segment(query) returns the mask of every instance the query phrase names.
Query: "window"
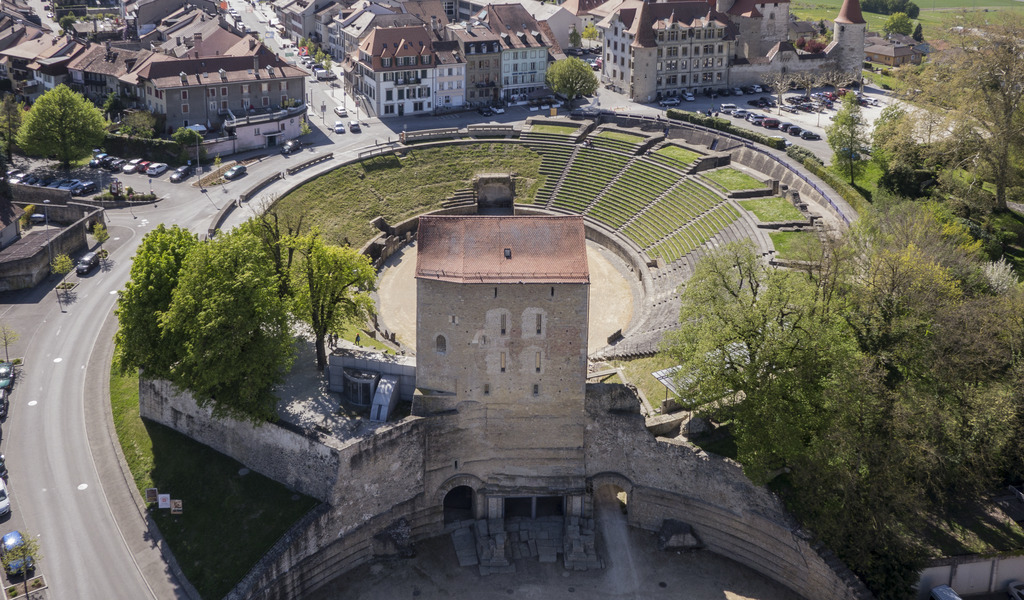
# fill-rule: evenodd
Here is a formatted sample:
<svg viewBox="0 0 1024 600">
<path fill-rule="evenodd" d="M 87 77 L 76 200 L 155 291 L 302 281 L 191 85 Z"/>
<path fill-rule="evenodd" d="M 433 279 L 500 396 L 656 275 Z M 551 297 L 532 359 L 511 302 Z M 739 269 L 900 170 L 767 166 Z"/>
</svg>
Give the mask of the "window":
<svg viewBox="0 0 1024 600">
<path fill-rule="evenodd" d="M 391 67 L 392 62 L 391 58 L 382 58 L 382 66 L 385 67 Z"/>
<path fill-rule="evenodd" d="M 554 297 L 555 293 L 555 288 L 552 286 L 550 289 L 550 296 L 553 297 Z"/>
<path fill-rule="evenodd" d="M 490 393 L 490 388 L 489 384 L 484 384 L 483 389 L 483 394 L 485 395 L 489 395 Z"/>
<path fill-rule="evenodd" d="M 189 106 L 187 103 L 181 105 L 181 112 L 186 115 L 189 111 Z"/>
<path fill-rule="evenodd" d="M 539 312 L 536 315 L 536 331 L 537 335 L 543 334 L 542 333 L 542 316 Z"/>
<path fill-rule="evenodd" d="M 227 110 L 228 108 L 228 101 L 226 100 L 222 100 L 221 103 L 221 109 L 223 110 Z"/>
<path fill-rule="evenodd" d="M 442 335 L 438 335 L 435 340 L 436 352 L 439 354 L 446 354 L 446 338 Z"/>
<path fill-rule="evenodd" d="M 507 325 L 507 315 L 502 313 L 500 320 L 500 335 L 506 335 Z"/>
<path fill-rule="evenodd" d="M 250 84 L 242 84 L 242 93 L 245 94 L 249 94 L 250 92 Z"/>
<path fill-rule="evenodd" d="M 262 99 L 262 105 L 267 108 L 270 104 L 270 98 L 266 96 L 265 95 Z"/>
<path fill-rule="evenodd" d="M 207 97 L 211 97 L 216 95 L 216 89 L 214 88 L 208 88 L 206 89 L 207 93 Z"/>
<path fill-rule="evenodd" d="M 539 384 L 533 384 L 533 395 L 535 396 L 539 395 Z"/>
<path fill-rule="evenodd" d="M 541 352 L 537 351 L 535 355 L 535 372 L 539 373 L 541 370 Z"/>
<path fill-rule="evenodd" d="M 498 294 L 498 289 L 496 286 L 494 289 L 494 298 L 497 298 Z"/>
<path fill-rule="evenodd" d="M 269 92 L 269 84 L 268 82 L 264 82 L 262 83 L 261 84 L 261 90 L 264 94 L 265 93 Z"/>
<path fill-rule="evenodd" d="M 212 111 L 216 111 L 217 109 L 217 107 L 216 102 L 211 102 L 210 105 L 210 110 Z"/>
<path fill-rule="evenodd" d="M 506 353 L 501 351 L 500 356 L 500 372 L 504 373 L 506 370 Z"/>
<path fill-rule="evenodd" d="M 227 96 L 228 94 L 228 89 L 225 85 L 225 87 L 221 87 L 221 91 L 220 92 L 221 96 Z"/>
<path fill-rule="evenodd" d="M 188 100 L 188 90 L 182 90 L 181 93 L 181 100 Z"/>
</svg>

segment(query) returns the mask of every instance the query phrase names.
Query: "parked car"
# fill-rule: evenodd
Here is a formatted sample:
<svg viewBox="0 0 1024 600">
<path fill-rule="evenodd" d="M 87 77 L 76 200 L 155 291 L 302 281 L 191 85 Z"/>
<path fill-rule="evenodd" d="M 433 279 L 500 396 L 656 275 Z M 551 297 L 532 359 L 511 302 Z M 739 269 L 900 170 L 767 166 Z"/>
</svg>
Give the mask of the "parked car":
<svg viewBox="0 0 1024 600">
<path fill-rule="evenodd" d="M 168 165 L 164 163 L 153 163 L 148 165 L 146 172 L 148 176 L 158 176 L 162 174 L 167 171 Z"/>
<path fill-rule="evenodd" d="M 817 133 L 806 130 L 804 130 L 800 135 L 801 138 L 805 140 L 820 140 L 821 136 Z"/>
<path fill-rule="evenodd" d="M 719 108 L 719 112 L 726 114 L 730 114 L 738 108 L 735 104 L 729 103 L 722 103 Z"/>
<path fill-rule="evenodd" d="M 5 569 L 8 575 L 17 574 L 27 574 L 33 572 L 35 568 L 33 557 L 30 555 L 25 558 L 5 561 Z M 23 537 L 19 531 L 15 531 L 5 534 L 0 541 L 0 552 L 7 554 L 21 547 L 24 543 Z"/>
<path fill-rule="evenodd" d="M 138 165 L 136 172 L 140 174 L 146 174 L 148 171 L 148 167 L 156 163 L 149 161 L 142 160 Z"/>
<path fill-rule="evenodd" d="M 71 189 L 72 195 L 77 196 L 83 196 L 96 193 L 98 190 L 98 185 L 93 181 L 81 181 L 78 185 Z"/>
<path fill-rule="evenodd" d="M 106 163 L 105 168 L 110 171 L 115 172 L 120 171 L 126 163 L 127 161 L 123 159 L 118 158 L 114 158 L 111 162 Z"/>
<path fill-rule="evenodd" d="M 338 106 L 334 108 L 334 113 L 339 117 L 347 117 L 348 115 L 346 108 L 342 106 Z"/>
<path fill-rule="evenodd" d="M 787 132 L 789 128 L 793 126 L 793 124 L 789 122 L 783 122 L 778 125 L 777 129 L 783 132 Z"/>
<path fill-rule="evenodd" d="M 504 107 L 498 106 L 494 106 L 493 105 L 492 110 L 495 114 L 505 114 L 506 111 Z"/>
<path fill-rule="evenodd" d="M 799 136 L 803 132 L 802 128 L 796 125 L 792 125 L 787 131 L 788 134 L 794 136 Z"/>
<path fill-rule="evenodd" d="M 763 120 L 761 124 L 763 127 L 771 129 L 777 129 L 780 123 L 778 119 L 772 117 L 768 117 Z"/>
<path fill-rule="evenodd" d="M 741 96 L 743 95 L 743 91 L 742 89 L 738 87 L 734 87 L 731 91 L 732 94 L 736 96 Z"/>
<path fill-rule="evenodd" d="M 108 155 L 104 153 L 101 153 L 94 156 L 92 160 L 87 164 L 91 168 L 98 168 L 102 166 L 103 161 Z"/>
<path fill-rule="evenodd" d="M 487 117 L 493 116 L 493 112 L 491 108 L 485 106 L 480 108 L 476 111 L 482 116 Z"/>
<path fill-rule="evenodd" d="M 346 132 L 345 125 L 344 121 L 336 121 L 334 125 L 334 133 L 342 134 Z"/>
<path fill-rule="evenodd" d="M 753 91 L 753 93 L 763 93 L 764 90 L 763 90 L 762 86 L 758 85 L 759 84 L 755 84 L 751 86 Z"/>
<path fill-rule="evenodd" d="M 243 176 L 247 173 L 247 168 L 243 165 L 238 164 L 232 167 L 224 174 L 224 178 L 228 180 L 233 180 L 239 178 Z"/>
<path fill-rule="evenodd" d="M 170 177 L 170 181 L 176 183 L 180 182 L 186 179 L 190 176 L 191 167 L 187 166 L 180 166 L 172 173 Z"/>
<path fill-rule="evenodd" d="M 7 362 L 2 362 L 0 365 L 0 389 L 8 389 L 12 386 L 15 376 L 15 372 L 13 363 Z"/>
<path fill-rule="evenodd" d="M 8 515 L 11 511 L 11 506 L 9 494 L 5 482 L 0 478 L 0 515 Z"/>
<path fill-rule="evenodd" d="M 0 390 L 0 419 L 6 419 L 9 411 L 9 395 L 7 390 Z M 6 472 L 5 465 L 0 465 L 5 468 L 0 468 L 0 477 L 6 478 Z"/>
<path fill-rule="evenodd" d="M 282 147 L 282 154 L 286 154 L 285 155 L 301 151 L 301 142 L 296 139 L 285 141 Z"/>
<path fill-rule="evenodd" d="M 693 94 L 689 92 L 687 92 L 682 95 L 683 100 L 688 101 L 686 102 L 691 102 L 695 101 L 695 98 Z"/>
<path fill-rule="evenodd" d="M 142 160 L 141 158 L 137 158 L 129 161 L 121 169 L 123 173 L 136 173 Z"/>
<path fill-rule="evenodd" d="M 668 97 L 663 99 L 659 101 L 659 105 L 665 107 L 671 106 L 675 106 L 679 105 L 681 101 L 678 97 Z"/>
<path fill-rule="evenodd" d="M 359 123 L 356 119 L 349 122 L 349 130 L 353 133 L 357 133 L 361 132 L 361 128 Z"/>
<path fill-rule="evenodd" d="M 58 189 L 71 191 L 81 183 L 78 179 L 71 179 L 69 180 L 62 180 L 59 184 L 57 188 Z"/>
<path fill-rule="evenodd" d="M 1010 582 L 1007 589 L 1008 596 L 1012 600 L 1024 600 L 1024 581 L 1016 580 Z"/>
<path fill-rule="evenodd" d="M 744 119 L 748 117 L 751 113 L 749 111 L 742 109 L 738 109 L 732 111 L 731 115 L 735 118 L 740 119 Z"/>
<path fill-rule="evenodd" d="M 79 275 L 85 275 L 91 272 L 99 263 L 99 256 L 97 252 L 88 252 L 80 259 L 76 265 L 76 273 Z"/>
</svg>

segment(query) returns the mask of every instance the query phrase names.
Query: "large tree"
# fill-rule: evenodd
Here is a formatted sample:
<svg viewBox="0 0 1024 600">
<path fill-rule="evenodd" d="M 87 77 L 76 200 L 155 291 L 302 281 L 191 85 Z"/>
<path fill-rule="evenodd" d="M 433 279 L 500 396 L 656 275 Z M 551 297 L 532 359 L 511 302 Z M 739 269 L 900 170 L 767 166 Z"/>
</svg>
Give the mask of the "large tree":
<svg viewBox="0 0 1024 600">
<path fill-rule="evenodd" d="M 0 104 L 0 134 L 4 141 L 7 160 L 11 161 L 18 131 L 21 126 L 24 109 L 24 105 L 16 101 L 13 94 L 6 94 Z"/>
<path fill-rule="evenodd" d="M 833 158 L 836 166 L 843 174 L 849 177 L 851 183 L 855 183 L 857 176 L 864 170 L 865 162 L 860 159 L 859 152 L 868 145 L 869 139 L 864 121 L 857 98 L 854 93 L 848 93 L 843 98 L 842 105 L 834 117 L 832 125 L 826 127 L 827 141 L 834 154 Z"/>
<path fill-rule="evenodd" d="M 896 12 L 889 16 L 883 26 L 883 32 L 888 35 L 894 33 L 905 35 L 910 35 L 913 31 L 914 26 L 913 22 L 907 14 L 902 12 Z"/>
<path fill-rule="evenodd" d="M 1006 190 L 1019 182 L 1019 167 L 1014 159 L 1024 145 L 1024 62 L 1020 58 L 1024 53 L 1024 19 L 1008 15 L 998 20 L 986 23 L 971 24 L 958 34 L 957 47 L 944 54 L 943 60 L 931 61 L 919 75 L 911 77 L 906 87 L 915 102 L 927 103 L 944 111 L 951 121 L 944 126 L 949 158 L 947 168 L 978 172 L 995 186 L 995 210 L 1006 210 Z"/>
<path fill-rule="evenodd" d="M 91 150 L 102 143 L 105 135 L 105 123 L 99 109 L 80 94 L 62 84 L 40 96 L 25 116 L 17 137 L 18 145 L 29 154 L 46 157 L 55 156 L 65 168 L 69 168 L 71 162 L 90 155 Z"/>
<path fill-rule="evenodd" d="M 373 311 L 373 301 L 369 294 L 376 286 L 376 272 L 369 258 L 351 247 L 327 245 L 315 232 L 297 240 L 296 245 L 303 259 L 296 272 L 295 293 L 295 309 L 298 317 L 309 324 L 314 333 L 318 371 L 326 366 L 326 354 L 324 340 L 327 333 L 339 333 L 346 324 L 367 316 Z"/>
<path fill-rule="evenodd" d="M 189 252 L 199 244 L 195 235 L 185 229 L 175 226 L 167 229 L 162 223 L 144 237 L 133 259 L 129 280 L 120 293 L 116 312 L 119 328 L 115 338 L 117 351 L 115 362 L 122 371 L 141 368 L 149 378 L 170 378 L 172 367 L 180 357 L 183 347 L 168 340 L 161 326 L 161 316 L 170 306 L 173 292 L 177 285 L 184 261 Z"/>
<path fill-rule="evenodd" d="M 576 57 L 570 57 L 557 61 L 549 66 L 546 75 L 546 82 L 549 88 L 556 93 L 567 96 L 570 108 L 575 97 L 593 94 L 597 88 L 598 82 L 593 70 L 588 64 Z"/>
<path fill-rule="evenodd" d="M 244 230 L 221 235 L 192 249 L 186 258 L 169 308 L 160 318 L 167 342 L 181 345 L 183 355 L 172 365 L 170 380 L 180 388 L 191 391 L 199 405 L 211 407 L 215 418 L 228 416 L 256 423 L 274 419 L 277 400 L 271 388 L 283 380 L 294 354 L 287 304 L 278 294 L 278 278 L 266 249 L 257 237 Z"/>
</svg>

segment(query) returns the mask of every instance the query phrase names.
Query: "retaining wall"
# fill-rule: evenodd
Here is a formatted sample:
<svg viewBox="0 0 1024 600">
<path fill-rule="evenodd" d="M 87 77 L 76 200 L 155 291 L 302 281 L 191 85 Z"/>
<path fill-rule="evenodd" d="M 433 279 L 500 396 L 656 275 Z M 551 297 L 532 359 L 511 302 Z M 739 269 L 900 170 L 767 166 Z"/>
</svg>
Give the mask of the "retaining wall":
<svg viewBox="0 0 1024 600">
<path fill-rule="evenodd" d="M 939 585 L 945 584 L 950 586 L 962 595 L 966 595 L 1005 592 L 1011 581 L 1024 579 L 1024 556 L 1019 555 L 981 556 L 974 555 L 941 559 L 934 561 L 920 573 L 917 595 L 918 600 L 927 600 L 930 590 Z"/>
</svg>

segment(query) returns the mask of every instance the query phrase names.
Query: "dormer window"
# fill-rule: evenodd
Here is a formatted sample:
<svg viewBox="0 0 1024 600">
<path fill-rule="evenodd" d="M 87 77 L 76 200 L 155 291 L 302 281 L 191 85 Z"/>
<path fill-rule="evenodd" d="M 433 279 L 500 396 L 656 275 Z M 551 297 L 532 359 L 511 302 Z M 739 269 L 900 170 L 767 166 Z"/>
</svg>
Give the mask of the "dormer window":
<svg viewBox="0 0 1024 600">
<path fill-rule="evenodd" d="M 227 81 L 227 72 L 223 69 L 219 69 L 218 73 L 219 73 L 221 80 L 225 82 Z"/>
<path fill-rule="evenodd" d="M 391 67 L 392 63 L 392 62 L 391 58 L 382 58 L 382 66 L 385 67 Z"/>
</svg>

